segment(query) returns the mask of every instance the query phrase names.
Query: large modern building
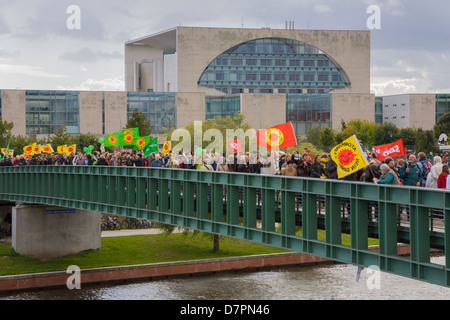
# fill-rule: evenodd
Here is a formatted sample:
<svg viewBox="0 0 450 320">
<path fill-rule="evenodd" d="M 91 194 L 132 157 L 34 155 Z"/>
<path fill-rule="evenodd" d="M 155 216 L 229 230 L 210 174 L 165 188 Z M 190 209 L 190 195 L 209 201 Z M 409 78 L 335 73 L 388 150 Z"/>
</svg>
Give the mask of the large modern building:
<svg viewBox="0 0 450 320">
<path fill-rule="evenodd" d="M 370 31 L 270 29 L 178 27 L 137 39 L 125 43 L 125 90 L 120 92 L 13 90 L 1 90 L 0 101 L 0 115 L 5 120 L 14 122 L 13 135 L 44 135 L 51 134 L 64 124 L 70 134 L 89 133 L 101 136 L 116 131 L 123 127 L 134 111 L 143 112 L 152 125 L 152 133 L 161 134 L 172 127 L 182 127 L 191 121 L 208 119 L 218 115 L 225 116 L 241 112 L 255 129 L 268 127 L 289 121 L 293 123 L 297 135 L 303 135 L 312 127 L 331 127 L 339 129 L 341 121 L 362 118 L 381 123 L 394 121 L 399 127 L 415 126 L 427 129 L 433 126 L 438 115 L 449 109 L 449 96 L 417 95 L 378 97 L 370 93 Z"/>
</svg>

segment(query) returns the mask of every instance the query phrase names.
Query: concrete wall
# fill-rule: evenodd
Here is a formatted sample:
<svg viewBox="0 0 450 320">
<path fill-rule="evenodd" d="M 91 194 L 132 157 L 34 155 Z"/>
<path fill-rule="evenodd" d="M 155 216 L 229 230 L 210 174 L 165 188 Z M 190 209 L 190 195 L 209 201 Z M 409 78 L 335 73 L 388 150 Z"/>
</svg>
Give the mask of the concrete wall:
<svg viewBox="0 0 450 320">
<path fill-rule="evenodd" d="M 257 129 L 268 128 L 286 122 L 286 94 L 254 94 L 248 93 L 246 94 L 241 94 L 241 112 L 245 115 L 245 119 L 253 128 Z"/>
<path fill-rule="evenodd" d="M 204 92 L 208 95 L 221 95 L 217 90 L 198 86 L 197 83 L 201 75 L 212 60 L 228 49 L 238 44 L 259 38 L 279 37 L 293 39 L 307 43 L 316 47 L 326 53 L 347 75 L 351 83 L 351 87 L 338 90 L 339 93 L 370 93 L 370 31 L 293 30 L 275 29 L 207 28 L 177 27 L 178 61 L 178 92 Z"/>
<path fill-rule="evenodd" d="M 2 107 L 2 119 L 15 124 L 12 130 L 12 135 L 26 135 L 26 92 L 23 90 L 5 90 L 1 89 Z"/>
<path fill-rule="evenodd" d="M 341 120 L 348 121 L 356 119 L 365 119 L 371 121 L 375 121 L 375 95 L 371 94 L 354 94 L 336 93 L 332 93 L 332 128 L 337 130 L 341 129 Z"/>
<path fill-rule="evenodd" d="M 421 128 L 425 130 L 432 130 L 436 121 L 436 94 L 409 94 L 410 100 L 410 123 L 409 127 Z"/>
<path fill-rule="evenodd" d="M 16 252 L 22 255 L 45 259 L 74 254 L 85 250 L 101 248 L 101 213 L 79 210 L 75 213 L 57 214 L 45 214 L 45 210 L 50 209 L 59 209 L 54 207 L 36 206 L 17 206 L 13 208 L 12 217 L 12 245 Z"/>
<path fill-rule="evenodd" d="M 185 126 L 192 121 L 200 121 L 205 120 L 205 113 L 206 115 L 205 106 L 205 99 L 206 97 L 204 93 L 177 93 L 177 128 L 181 128 Z"/>
<path fill-rule="evenodd" d="M 102 92 L 86 91 L 81 91 L 79 94 L 79 101 L 80 123 L 80 133 L 88 133 L 96 135 L 102 134 L 102 102 L 103 96 Z"/>
<path fill-rule="evenodd" d="M 125 128 L 127 121 L 127 92 L 104 92 L 105 106 L 105 134 L 116 132 L 121 129 Z"/>
<path fill-rule="evenodd" d="M 382 98 L 383 104 L 383 123 L 391 123 L 395 125 L 399 128 L 405 128 L 410 127 L 410 116 L 411 112 L 410 107 L 410 95 L 395 95 L 393 96 L 387 96 Z"/>
</svg>

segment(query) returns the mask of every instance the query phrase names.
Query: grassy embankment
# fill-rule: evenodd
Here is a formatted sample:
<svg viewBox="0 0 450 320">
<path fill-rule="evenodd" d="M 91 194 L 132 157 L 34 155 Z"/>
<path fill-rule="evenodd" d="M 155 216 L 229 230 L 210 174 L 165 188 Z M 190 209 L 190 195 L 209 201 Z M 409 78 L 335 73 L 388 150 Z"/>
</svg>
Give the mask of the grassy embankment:
<svg viewBox="0 0 450 320">
<path fill-rule="evenodd" d="M 277 248 L 229 238 L 220 238 L 220 252 L 212 252 L 212 241 L 199 236 L 193 238 L 189 236 L 185 237 L 181 234 L 172 234 L 168 236 L 161 234 L 155 235 L 143 235 L 116 237 L 108 237 L 102 238 L 102 248 L 98 250 L 90 250 L 74 255 L 52 259 L 44 260 L 22 256 L 16 253 L 12 248 L 10 243 L 0 244 L 0 276 L 53 271 L 65 271 L 69 265 L 76 265 L 83 269 L 101 267 L 129 265 L 166 262 L 229 257 L 287 252 L 287 250 Z M 350 245 L 350 235 L 342 235 L 342 244 Z M 324 231 L 319 231 L 317 240 L 324 240 Z M 369 245 L 378 244 L 377 240 L 369 239 Z"/>
</svg>

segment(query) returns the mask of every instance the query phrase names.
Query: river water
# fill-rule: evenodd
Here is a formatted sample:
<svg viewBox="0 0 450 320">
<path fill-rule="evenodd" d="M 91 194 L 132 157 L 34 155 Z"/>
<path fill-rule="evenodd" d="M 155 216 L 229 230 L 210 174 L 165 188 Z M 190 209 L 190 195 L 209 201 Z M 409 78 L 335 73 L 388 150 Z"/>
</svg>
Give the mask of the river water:
<svg viewBox="0 0 450 320">
<path fill-rule="evenodd" d="M 22 292 L 0 297 L 0 299 L 13 300 L 450 300 L 450 288 L 448 288 L 382 272 L 377 274 L 367 269 L 362 270 L 357 282 L 357 267 L 349 265 L 327 265 L 322 266 L 279 269 L 272 271 L 230 274 L 220 274 L 212 276 L 173 279 L 115 285 L 90 286 L 82 287 L 78 290 L 58 289 Z M 433 263 L 443 263 L 443 257 L 433 258 Z"/>
</svg>

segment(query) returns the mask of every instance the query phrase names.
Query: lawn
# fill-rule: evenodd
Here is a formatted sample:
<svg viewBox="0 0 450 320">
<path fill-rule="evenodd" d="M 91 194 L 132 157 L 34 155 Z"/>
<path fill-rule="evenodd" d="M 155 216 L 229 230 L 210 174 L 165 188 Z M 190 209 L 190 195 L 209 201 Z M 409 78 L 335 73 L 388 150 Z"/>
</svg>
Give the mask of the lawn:
<svg viewBox="0 0 450 320">
<path fill-rule="evenodd" d="M 89 250 L 74 255 L 45 260 L 21 256 L 14 251 L 10 243 L 0 244 L 0 276 L 9 275 L 55 271 L 65 271 L 69 265 L 77 265 L 82 269 L 102 267 L 130 265 L 178 261 L 229 257 L 288 252 L 290 251 L 282 249 L 226 237 L 220 237 L 220 252 L 212 252 L 213 244 L 211 239 L 200 236 L 193 237 L 175 233 L 169 236 L 162 234 L 113 237 L 103 237 L 101 250 Z M 342 238 L 342 245 L 350 245 L 350 236 L 343 233 Z M 318 240 L 325 241 L 325 232 L 318 229 Z M 379 240 L 369 239 L 368 245 L 377 245 Z M 297 228 L 297 235 L 301 235 L 301 228 Z"/>
</svg>

